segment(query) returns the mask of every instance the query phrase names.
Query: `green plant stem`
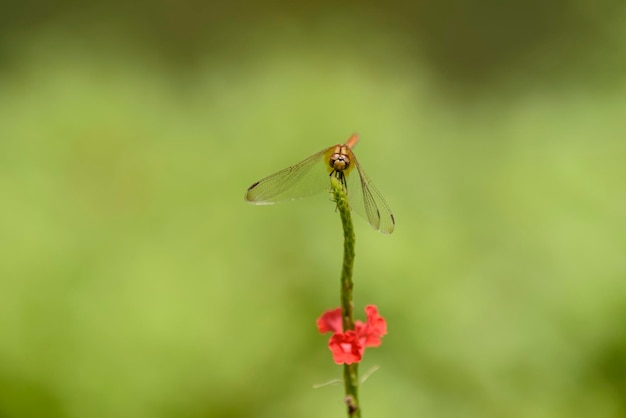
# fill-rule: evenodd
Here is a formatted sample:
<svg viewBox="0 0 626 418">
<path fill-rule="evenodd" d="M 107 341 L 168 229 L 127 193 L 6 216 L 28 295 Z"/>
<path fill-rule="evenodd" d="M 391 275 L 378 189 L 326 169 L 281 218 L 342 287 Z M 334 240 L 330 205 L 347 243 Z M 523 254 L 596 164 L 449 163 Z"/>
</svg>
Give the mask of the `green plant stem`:
<svg viewBox="0 0 626 418">
<path fill-rule="evenodd" d="M 355 236 L 346 191 L 340 181 L 334 177 L 331 177 L 331 191 L 339 212 L 343 228 L 344 236 L 344 253 L 342 270 L 341 275 L 341 297 L 342 319 L 344 332 L 348 330 L 354 330 L 353 299 L 352 294 L 353 286 L 352 277 L 355 252 Z M 358 418 L 362 415 L 358 399 L 358 363 L 344 364 L 344 372 L 345 402 L 347 406 L 348 414 L 349 418 Z"/>
</svg>

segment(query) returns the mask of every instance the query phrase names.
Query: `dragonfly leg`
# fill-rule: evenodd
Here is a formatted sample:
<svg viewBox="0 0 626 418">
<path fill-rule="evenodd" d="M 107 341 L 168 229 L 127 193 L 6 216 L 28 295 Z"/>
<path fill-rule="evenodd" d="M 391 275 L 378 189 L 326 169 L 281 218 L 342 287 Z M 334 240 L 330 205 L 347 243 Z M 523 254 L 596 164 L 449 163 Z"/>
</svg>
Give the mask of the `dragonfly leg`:
<svg viewBox="0 0 626 418">
<path fill-rule="evenodd" d="M 329 175 L 329 177 L 333 175 L 334 174 L 336 178 L 340 181 L 346 192 L 347 194 L 348 190 L 346 178 L 346 177 L 343 171 L 340 171 L 333 169 Z"/>
</svg>

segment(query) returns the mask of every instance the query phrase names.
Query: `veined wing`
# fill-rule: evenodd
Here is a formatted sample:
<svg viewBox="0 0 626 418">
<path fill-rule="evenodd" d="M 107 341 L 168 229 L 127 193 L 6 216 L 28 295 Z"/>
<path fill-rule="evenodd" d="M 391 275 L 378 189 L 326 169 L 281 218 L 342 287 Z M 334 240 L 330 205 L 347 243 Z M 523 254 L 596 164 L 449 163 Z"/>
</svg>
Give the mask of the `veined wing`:
<svg viewBox="0 0 626 418">
<path fill-rule="evenodd" d="M 367 176 L 360 164 L 359 165 L 356 158 L 352 152 L 351 158 L 357 169 L 355 174 L 355 170 L 347 177 L 348 193 L 349 202 L 352 210 L 367 220 L 374 229 L 386 234 L 392 233 L 395 226 L 395 220 L 390 208 L 382 195 Z"/>
<path fill-rule="evenodd" d="M 284 169 L 266 177 L 250 186 L 246 193 L 245 200 L 254 204 L 273 204 L 281 201 L 297 199 L 306 197 L 329 189 L 329 170 L 328 165 L 325 160 L 325 155 L 331 148 L 327 148 L 317 153 L 294 165 Z"/>
</svg>

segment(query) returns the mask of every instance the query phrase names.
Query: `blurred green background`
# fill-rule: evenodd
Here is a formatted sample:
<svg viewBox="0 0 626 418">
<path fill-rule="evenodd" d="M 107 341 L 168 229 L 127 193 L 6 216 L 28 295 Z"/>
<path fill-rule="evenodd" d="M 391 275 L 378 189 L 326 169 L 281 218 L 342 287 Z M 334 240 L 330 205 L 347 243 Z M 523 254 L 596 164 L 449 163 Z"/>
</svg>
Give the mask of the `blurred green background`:
<svg viewBox="0 0 626 418">
<path fill-rule="evenodd" d="M 244 204 L 244 190 L 254 181 L 359 132 L 358 158 L 394 210 L 398 227 L 390 237 L 377 233 L 357 217 L 356 311 L 373 302 L 389 322 L 389 334 L 380 348 L 366 351 L 361 371 L 381 367 L 361 388 L 364 417 L 626 417 L 626 142 L 626 5 L 622 2 L 512 0 L 316 2 L 123 2 L 11 0 L 0 3 L 0 417 L 103 418 L 160 417 L 343 417 L 342 386 L 311 387 L 342 376 L 314 322 L 323 310 L 337 306 L 342 243 L 339 218 L 326 196 L 264 208 Z"/>
</svg>

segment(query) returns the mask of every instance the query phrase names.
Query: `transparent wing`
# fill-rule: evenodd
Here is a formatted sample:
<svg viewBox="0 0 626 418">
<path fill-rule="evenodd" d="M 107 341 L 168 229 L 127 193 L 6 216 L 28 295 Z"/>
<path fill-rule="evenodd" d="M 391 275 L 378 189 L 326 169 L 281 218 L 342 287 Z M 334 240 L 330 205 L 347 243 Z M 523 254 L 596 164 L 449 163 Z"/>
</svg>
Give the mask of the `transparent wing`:
<svg viewBox="0 0 626 418">
<path fill-rule="evenodd" d="M 347 177 L 348 196 L 351 209 L 367 220 L 374 229 L 386 234 L 392 233 L 395 226 L 395 220 L 390 208 L 382 195 L 369 179 L 352 152 L 351 159 L 357 169 L 352 171 Z"/>
<path fill-rule="evenodd" d="M 246 193 L 245 200 L 254 204 L 273 204 L 281 201 L 297 199 L 306 197 L 329 189 L 329 169 L 325 161 L 325 155 L 329 150 L 329 148 L 319 152 L 296 164 L 266 177 L 250 186 Z"/>
</svg>

